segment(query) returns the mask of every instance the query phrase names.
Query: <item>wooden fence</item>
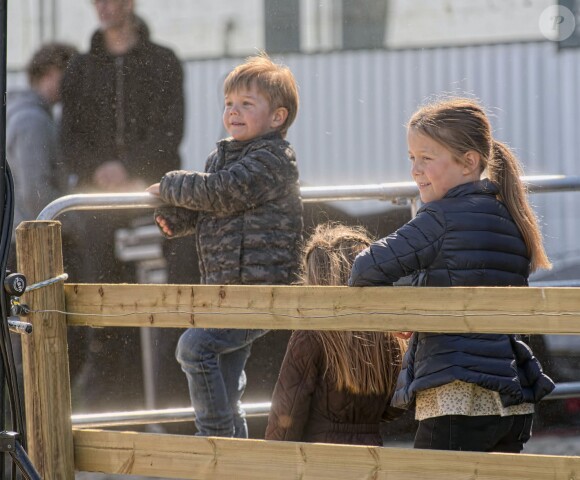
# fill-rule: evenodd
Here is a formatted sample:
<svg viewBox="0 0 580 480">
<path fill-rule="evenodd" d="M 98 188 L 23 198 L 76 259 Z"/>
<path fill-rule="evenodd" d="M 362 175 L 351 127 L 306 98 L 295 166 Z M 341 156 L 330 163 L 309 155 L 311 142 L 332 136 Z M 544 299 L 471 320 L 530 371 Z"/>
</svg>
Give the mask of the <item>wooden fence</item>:
<svg viewBox="0 0 580 480">
<path fill-rule="evenodd" d="M 424 331 L 459 332 L 580 334 L 580 290 L 571 288 L 376 288 L 243 286 L 67 284 L 60 282 L 27 293 L 23 300 L 32 310 L 33 334 L 23 337 L 23 359 L 29 456 L 44 479 L 73 479 L 73 470 L 169 478 L 208 479 L 393 479 L 414 480 L 425 479 L 532 480 L 580 478 L 580 457 L 433 451 L 393 448 L 300 443 L 94 430 L 73 429 L 71 421 L 71 399 L 66 337 L 66 325 L 160 327 L 222 327 L 235 328 Z M 62 273 L 60 222 L 24 222 L 17 228 L 17 252 L 20 271 L 26 275 L 29 284 L 52 278 Z"/>
</svg>

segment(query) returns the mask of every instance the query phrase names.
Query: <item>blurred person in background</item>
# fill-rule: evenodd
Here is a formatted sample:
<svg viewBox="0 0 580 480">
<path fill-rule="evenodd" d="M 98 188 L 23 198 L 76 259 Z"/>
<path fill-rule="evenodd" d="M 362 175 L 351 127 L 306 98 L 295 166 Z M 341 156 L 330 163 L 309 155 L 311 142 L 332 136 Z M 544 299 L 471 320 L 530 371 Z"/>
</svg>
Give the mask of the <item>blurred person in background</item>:
<svg viewBox="0 0 580 480">
<path fill-rule="evenodd" d="M 7 97 L 6 124 L 6 157 L 12 172 L 14 183 L 14 229 L 23 221 L 35 220 L 40 211 L 49 203 L 64 194 L 64 174 L 60 153 L 58 133 L 58 123 L 53 114 L 53 108 L 60 100 L 61 82 L 64 70 L 77 52 L 74 47 L 60 43 L 50 43 L 42 46 L 34 53 L 26 68 L 29 87 L 23 90 L 10 92 Z M 11 333 L 20 393 L 23 399 L 23 387 L 21 349 L 21 342 L 18 334 Z M 13 231 L 7 270 L 16 271 L 16 257 L 15 236 Z"/>
<path fill-rule="evenodd" d="M 93 4 L 100 26 L 92 36 L 89 51 L 77 57 L 65 73 L 63 81 L 62 144 L 70 193 L 108 193 L 138 191 L 158 180 L 166 171 L 180 169 L 179 146 L 183 135 L 184 107 L 182 67 L 174 52 L 151 41 L 148 26 L 136 15 L 134 0 L 93 0 Z M 146 373 L 135 359 L 141 357 L 140 337 L 135 330 L 118 328 L 111 331 L 89 331 L 86 348 L 77 348 L 88 357 L 80 362 L 79 382 L 73 387 L 73 400 L 79 408 L 125 408 L 127 401 L 140 403 L 143 399 L 141 375 Z M 79 275 L 71 281 L 113 283 L 138 283 L 135 264 L 121 261 L 115 255 L 115 230 L 152 224 L 150 218 L 130 211 L 86 212 L 74 213 L 74 221 L 63 227 L 74 229 L 76 248 L 72 251 L 65 249 L 64 254 L 81 260 Z M 189 252 L 194 250 L 193 241 L 185 239 L 170 247 L 163 245 L 171 282 L 181 283 L 184 279 L 172 274 L 172 267 L 179 273 L 175 252 L 191 241 Z M 164 332 L 163 341 L 152 331 L 156 344 L 150 348 L 158 358 L 165 356 L 171 359 L 176 339 L 171 339 L 171 332 Z M 114 369 L 119 364 L 132 365 L 127 369 Z M 113 369 L 102 366 L 113 362 Z M 175 368 L 175 377 L 180 376 L 179 368 Z M 119 383 L 125 386 L 120 392 Z"/>
<path fill-rule="evenodd" d="M 58 124 L 53 115 L 53 106 L 61 100 L 61 83 L 64 71 L 76 52 L 74 47 L 59 43 L 50 43 L 43 46 L 35 52 L 26 69 L 28 78 L 29 88 L 8 94 L 6 120 L 7 160 L 12 170 L 15 188 L 14 227 L 23 221 L 34 220 L 43 208 L 50 202 L 63 194 L 65 190 L 64 171 L 59 147 Z M 12 248 L 11 267 L 14 267 L 15 249 Z"/>
<path fill-rule="evenodd" d="M 180 168 L 179 146 L 183 133 L 184 104 L 182 67 L 172 51 L 150 41 L 148 26 L 134 13 L 134 0 L 93 0 L 101 27 L 93 34 L 89 52 L 78 56 L 66 72 L 63 81 L 62 144 L 71 192 L 81 193 L 138 191 L 159 178 L 164 172 Z M 134 271 L 127 265 L 120 265 L 113 255 L 113 233 L 116 228 L 126 227 L 135 214 L 108 214 L 93 215 L 83 233 L 97 248 L 96 255 L 87 255 L 82 281 L 135 282 Z"/>
</svg>

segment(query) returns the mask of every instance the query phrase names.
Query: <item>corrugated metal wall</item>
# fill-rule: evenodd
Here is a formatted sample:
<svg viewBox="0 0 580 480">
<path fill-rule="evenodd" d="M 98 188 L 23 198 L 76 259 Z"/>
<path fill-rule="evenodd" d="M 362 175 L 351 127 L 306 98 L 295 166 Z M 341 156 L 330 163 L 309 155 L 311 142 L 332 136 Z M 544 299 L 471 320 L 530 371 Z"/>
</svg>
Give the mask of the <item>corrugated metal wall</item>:
<svg viewBox="0 0 580 480">
<path fill-rule="evenodd" d="M 315 54 L 294 54 L 280 58 L 293 70 L 300 86 L 301 104 L 298 119 L 290 130 L 289 139 L 297 149 L 303 185 L 334 185 L 410 181 L 404 124 L 417 106 L 429 98 L 444 93 L 476 96 L 487 106 L 498 138 L 509 143 L 520 156 L 527 174 L 556 174 L 579 175 L 576 156 L 580 149 L 580 50 L 571 49 L 558 51 L 556 43 L 546 42 L 408 50 L 351 51 Z M 222 102 L 221 83 L 229 70 L 242 60 L 236 58 L 186 62 L 185 66 L 187 105 L 186 135 L 182 147 L 184 168 L 202 169 L 207 155 L 224 132 L 221 120 Z M 579 193 L 534 194 L 533 201 L 542 220 L 548 250 L 553 257 L 575 251 L 579 254 L 580 220 L 575 213 Z M 353 215 L 386 210 L 389 206 L 378 202 L 343 202 L 340 206 Z M 11 73 L 8 80 L 9 90 L 25 82 L 22 73 Z"/>
<path fill-rule="evenodd" d="M 298 118 L 288 136 L 297 150 L 303 185 L 331 185 L 410 181 L 404 124 L 416 108 L 427 99 L 442 94 L 468 95 L 477 97 L 489 109 L 497 138 L 507 142 L 515 149 L 523 162 L 526 174 L 556 174 L 579 175 L 575 154 L 580 151 L 580 51 L 572 49 L 559 51 L 553 42 L 528 43 L 408 50 L 351 51 L 319 54 L 295 54 L 280 58 L 293 70 L 300 86 L 301 104 Z M 240 59 L 187 62 L 186 75 L 188 98 L 187 134 L 183 146 L 184 165 L 188 168 L 202 168 L 209 149 L 224 134 L 221 122 L 221 80 Z M 574 206 L 578 199 L 578 193 L 534 195 L 533 201 L 542 220 L 549 253 L 579 250 L 576 240 L 580 234 L 580 221 L 574 213 Z M 353 202 L 341 205 L 351 213 L 365 213 L 386 209 L 378 202 Z"/>
</svg>

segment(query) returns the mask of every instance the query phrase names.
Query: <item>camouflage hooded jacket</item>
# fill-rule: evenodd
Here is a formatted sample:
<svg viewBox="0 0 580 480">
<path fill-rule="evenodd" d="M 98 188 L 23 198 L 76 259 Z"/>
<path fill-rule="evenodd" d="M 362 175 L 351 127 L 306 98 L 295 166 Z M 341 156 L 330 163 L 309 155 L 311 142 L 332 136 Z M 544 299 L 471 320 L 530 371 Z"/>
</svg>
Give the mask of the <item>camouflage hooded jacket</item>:
<svg viewBox="0 0 580 480">
<path fill-rule="evenodd" d="M 220 141 L 207 160 L 205 172 L 175 171 L 167 173 L 161 180 L 160 196 L 163 201 L 178 208 L 166 207 L 157 211 L 166 218 L 174 233 L 173 237 L 196 233 L 202 284 L 289 284 L 296 281 L 299 264 L 303 225 L 302 210 L 295 153 L 289 144 L 276 132 L 247 142 L 239 142 L 230 138 Z"/>
</svg>

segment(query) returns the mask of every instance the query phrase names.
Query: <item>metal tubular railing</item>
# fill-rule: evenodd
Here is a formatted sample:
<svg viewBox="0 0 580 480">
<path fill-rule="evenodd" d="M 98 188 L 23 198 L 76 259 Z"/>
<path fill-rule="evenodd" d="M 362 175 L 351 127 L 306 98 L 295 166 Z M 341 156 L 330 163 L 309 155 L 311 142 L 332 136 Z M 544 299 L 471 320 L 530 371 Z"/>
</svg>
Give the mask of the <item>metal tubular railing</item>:
<svg viewBox="0 0 580 480">
<path fill-rule="evenodd" d="M 195 415 L 193 407 L 185 407 L 183 408 L 174 408 L 130 411 L 81 414 L 73 414 L 71 418 L 73 426 L 80 428 L 97 428 L 114 426 L 155 424 L 194 421 Z M 271 406 L 270 402 L 243 404 L 244 409 L 247 417 L 260 417 L 267 416 Z"/>
<path fill-rule="evenodd" d="M 155 410 L 146 410 L 119 412 L 111 412 L 92 414 L 76 414 L 72 415 L 72 425 L 78 428 L 97 428 L 130 425 L 143 425 L 193 421 L 196 416 L 192 407 L 185 408 L 175 408 Z M 579 397 L 580 391 L 580 382 L 557 383 L 555 390 L 543 399 L 543 401 L 554 400 L 560 400 Z M 271 405 L 270 401 L 260 403 L 242 404 L 247 417 L 263 417 L 268 415 Z"/>
<path fill-rule="evenodd" d="M 414 182 L 400 182 L 364 185 L 301 187 L 301 193 L 304 203 L 335 201 L 373 200 L 388 201 L 399 204 L 402 200 L 410 200 L 418 197 L 418 188 Z M 63 213 L 74 210 L 151 209 L 163 204 L 157 197 L 144 193 L 85 194 L 70 195 L 58 198 L 45 207 L 38 216 L 36 220 L 53 220 Z M 580 176 L 546 175 L 544 176 L 527 176 L 522 178 L 531 193 L 544 193 L 580 190 Z"/>
</svg>

